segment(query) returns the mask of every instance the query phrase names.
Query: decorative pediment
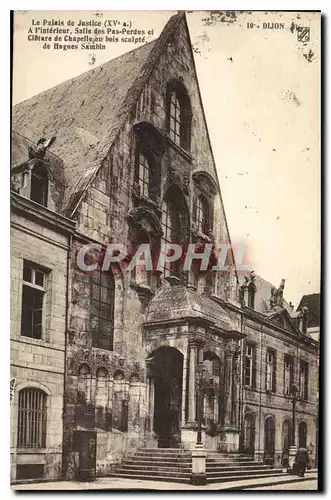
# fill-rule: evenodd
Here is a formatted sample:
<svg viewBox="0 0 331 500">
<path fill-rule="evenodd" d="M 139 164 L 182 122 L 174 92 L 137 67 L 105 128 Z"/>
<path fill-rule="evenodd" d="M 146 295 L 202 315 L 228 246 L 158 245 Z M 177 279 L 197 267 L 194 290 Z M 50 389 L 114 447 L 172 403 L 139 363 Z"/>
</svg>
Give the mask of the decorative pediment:
<svg viewBox="0 0 331 500">
<path fill-rule="evenodd" d="M 271 313 L 271 315 L 269 312 L 268 318 L 267 316 L 269 322 L 290 332 L 291 333 L 295 334 L 299 334 L 300 333 L 290 315 L 288 311 L 287 310 L 283 308 L 279 310 Z"/>
<path fill-rule="evenodd" d="M 192 174 L 193 180 L 197 187 L 207 195 L 209 196 L 213 196 L 217 193 L 218 189 L 216 184 L 213 178 L 207 172 L 201 171 L 197 171 Z"/>
</svg>

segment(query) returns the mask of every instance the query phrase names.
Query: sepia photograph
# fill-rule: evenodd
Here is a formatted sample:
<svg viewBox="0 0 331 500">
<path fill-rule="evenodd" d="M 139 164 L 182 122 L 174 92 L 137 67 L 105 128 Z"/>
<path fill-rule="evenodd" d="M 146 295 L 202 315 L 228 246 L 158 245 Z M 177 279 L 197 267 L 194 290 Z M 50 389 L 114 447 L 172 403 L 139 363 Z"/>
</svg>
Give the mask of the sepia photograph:
<svg viewBox="0 0 331 500">
<path fill-rule="evenodd" d="M 12 46 L 11 160 L 10 181 L 10 489 L 24 491 L 116 490 L 213 491 L 248 490 L 321 491 L 319 465 L 321 449 L 319 400 L 320 374 L 321 156 L 321 11 L 168 11 L 57 11 L 17 10 L 11 12 Z"/>
</svg>

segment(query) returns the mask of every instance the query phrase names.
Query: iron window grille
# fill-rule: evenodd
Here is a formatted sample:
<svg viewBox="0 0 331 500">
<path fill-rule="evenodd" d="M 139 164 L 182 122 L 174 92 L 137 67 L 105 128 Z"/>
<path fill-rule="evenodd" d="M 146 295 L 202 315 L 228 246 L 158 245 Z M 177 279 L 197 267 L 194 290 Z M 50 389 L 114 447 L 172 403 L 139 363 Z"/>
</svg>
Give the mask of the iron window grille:
<svg viewBox="0 0 331 500">
<path fill-rule="evenodd" d="M 27 388 L 19 391 L 18 412 L 18 431 L 17 446 L 25 448 L 44 448 L 46 440 L 46 402 L 47 396 L 43 391 L 33 388 Z"/>
</svg>

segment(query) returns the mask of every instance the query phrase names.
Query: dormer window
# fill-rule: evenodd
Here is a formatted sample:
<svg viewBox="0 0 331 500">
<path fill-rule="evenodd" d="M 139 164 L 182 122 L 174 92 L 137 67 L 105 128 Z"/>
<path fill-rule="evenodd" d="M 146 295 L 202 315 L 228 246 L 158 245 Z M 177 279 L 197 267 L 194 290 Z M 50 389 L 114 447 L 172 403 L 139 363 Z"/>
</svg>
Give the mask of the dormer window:
<svg viewBox="0 0 331 500">
<path fill-rule="evenodd" d="M 192 114 L 191 105 L 187 90 L 182 82 L 173 80 L 168 84 L 166 100 L 167 102 L 167 128 L 170 139 L 176 144 L 187 151 L 190 151 L 191 133 L 191 128 Z"/>
<path fill-rule="evenodd" d="M 41 204 L 39 205 L 47 206 L 48 192 L 48 175 L 45 167 L 41 165 L 37 165 L 32 169 L 31 174 L 31 184 L 30 199 L 35 202 Z"/>
</svg>

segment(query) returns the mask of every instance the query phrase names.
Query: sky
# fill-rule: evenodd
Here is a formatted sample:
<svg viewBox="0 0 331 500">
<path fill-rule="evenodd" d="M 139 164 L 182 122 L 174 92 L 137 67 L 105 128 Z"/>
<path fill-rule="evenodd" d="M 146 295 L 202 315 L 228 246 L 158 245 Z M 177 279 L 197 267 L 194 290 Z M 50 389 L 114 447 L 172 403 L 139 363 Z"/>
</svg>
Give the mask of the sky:
<svg viewBox="0 0 331 500">
<path fill-rule="evenodd" d="M 207 11 L 188 11 L 187 17 L 201 93 L 230 233 L 233 242 L 245 242 L 251 264 L 256 273 L 276 286 L 286 278 L 284 297 L 297 306 L 302 295 L 319 292 L 320 274 L 320 63 L 320 15 L 315 13 L 273 12 L 211 13 Z M 96 20 L 131 21 L 133 29 L 154 30 L 144 41 L 151 41 L 159 35 L 173 11 L 112 12 L 22 11 L 15 13 L 14 23 L 13 90 L 13 104 L 17 103 L 137 47 L 142 44 L 108 42 L 106 50 L 82 51 L 43 50 L 43 42 L 28 41 L 28 31 L 32 21 L 70 20 Z M 300 41 L 297 27 L 310 28 L 310 41 Z"/>
</svg>

